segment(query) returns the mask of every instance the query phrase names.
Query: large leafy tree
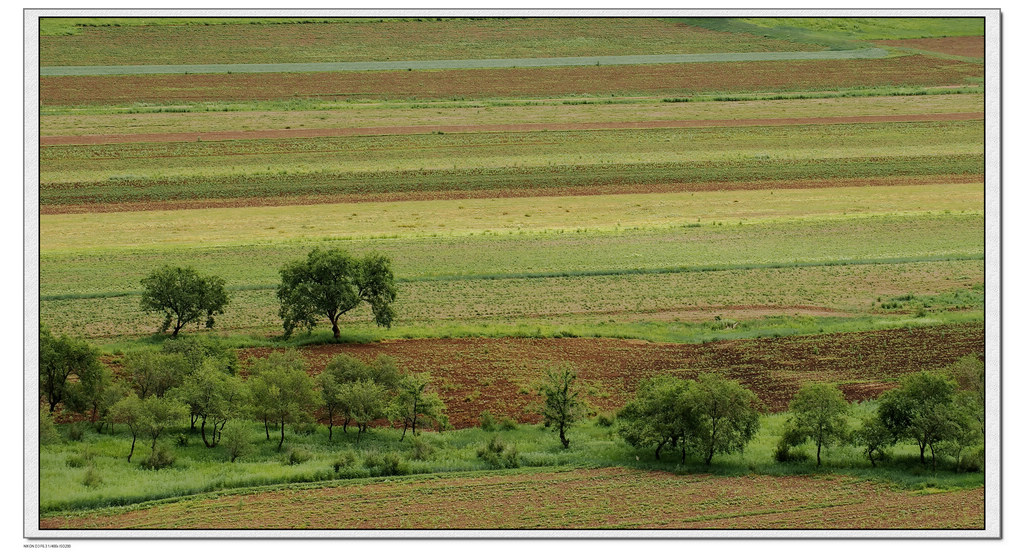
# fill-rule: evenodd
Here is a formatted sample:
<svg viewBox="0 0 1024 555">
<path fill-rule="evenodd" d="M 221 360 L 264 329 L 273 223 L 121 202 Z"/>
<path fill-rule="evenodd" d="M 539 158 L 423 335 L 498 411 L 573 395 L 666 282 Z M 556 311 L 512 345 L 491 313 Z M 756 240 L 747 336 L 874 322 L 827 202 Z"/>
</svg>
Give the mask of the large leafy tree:
<svg viewBox="0 0 1024 555">
<path fill-rule="evenodd" d="M 655 458 L 660 459 L 661 450 L 667 446 L 680 449 L 682 463 L 686 462 L 687 448 L 693 447 L 704 422 L 698 409 L 700 399 L 695 382 L 665 375 L 653 378 L 640 384 L 636 398 L 625 406 L 618 415 L 619 433 L 627 443 L 637 448 L 653 446 L 655 450 Z"/>
<path fill-rule="evenodd" d="M 950 379 L 940 374 L 925 371 L 907 375 L 901 379 L 899 387 L 883 394 L 879 401 L 878 417 L 896 439 L 910 439 L 916 442 L 919 448 L 920 463 L 925 464 L 925 451 L 930 448 L 933 468 L 936 466 L 935 447 L 948 433 L 953 410 L 953 405 L 956 383 Z"/>
<path fill-rule="evenodd" d="M 331 322 L 334 339 L 340 339 L 339 318 L 364 302 L 370 305 L 376 324 L 389 328 L 395 316 L 393 305 L 397 292 L 388 257 L 376 254 L 370 254 L 358 259 L 339 249 L 324 250 L 317 248 L 310 252 L 305 260 L 292 261 L 280 270 L 282 280 L 277 292 L 281 306 L 279 314 L 282 319 L 286 336 L 290 335 L 297 326 L 312 330 L 319 318 L 326 317 Z"/>
<path fill-rule="evenodd" d="M 849 410 L 849 406 L 842 393 L 834 384 L 811 383 L 803 385 L 790 403 L 790 417 L 787 423 L 787 438 L 791 441 L 799 443 L 809 439 L 816 445 L 817 465 L 821 465 L 821 447 L 826 447 L 845 440 L 848 436 L 847 414 Z"/>
<path fill-rule="evenodd" d="M 189 323 L 203 321 L 208 329 L 214 326 L 214 315 L 223 314 L 223 310 L 228 301 L 223 278 L 216 276 L 202 276 L 192 267 L 179 267 L 163 266 L 140 281 L 144 289 L 141 301 L 142 309 L 151 312 L 163 313 L 165 317 L 160 329 L 163 333 L 172 328 L 172 337 L 176 337 L 181 329 Z"/>
<path fill-rule="evenodd" d="M 128 396 L 122 399 L 112 406 L 110 410 L 112 422 L 126 424 L 132 435 L 132 444 L 127 459 L 129 463 L 133 455 L 137 437 L 141 435 L 148 436 L 152 441 L 151 448 L 155 448 L 158 437 L 169 427 L 173 425 L 175 421 L 183 419 L 187 413 L 186 406 L 174 399 L 151 396 L 145 399 L 141 399 L 132 391 Z"/>
<path fill-rule="evenodd" d="M 129 351 L 124 357 L 122 362 L 126 377 L 131 386 L 140 398 L 151 396 L 162 397 L 170 389 L 180 386 L 189 373 L 189 367 L 184 357 L 180 354 L 168 354 L 145 350 Z"/>
<path fill-rule="evenodd" d="M 753 438 L 760 426 L 759 401 L 754 393 L 734 380 L 729 380 L 715 374 L 701 374 L 697 380 L 698 410 L 704 422 L 698 431 L 697 443 L 703 450 L 705 457 L 705 464 L 710 464 L 715 453 L 729 453 L 742 450 Z"/>
<path fill-rule="evenodd" d="M 242 413 L 246 405 L 245 396 L 247 391 L 238 378 L 227 374 L 212 360 L 208 360 L 197 372 L 185 380 L 184 384 L 175 391 L 175 396 L 187 405 L 192 415 L 192 423 L 199 420 L 201 437 L 204 445 L 212 448 L 218 444 L 223 429 L 228 420 Z M 207 423 L 211 425 L 211 434 L 207 436 Z"/>
<path fill-rule="evenodd" d="M 103 380 L 102 367 L 99 361 L 98 352 L 85 342 L 64 336 L 54 337 L 48 329 L 41 326 L 39 340 L 39 368 L 40 390 L 48 403 L 50 413 L 54 412 L 55 406 L 75 394 L 77 386 L 72 385 L 68 378 L 75 376 L 77 382 L 84 382 L 91 388 Z"/>
<path fill-rule="evenodd" d="M 382 387 L 382 402 L 386 403 L 394 396 L 402 376 L 393 358 L 381 355 L 371 363 L 365 363 L 360 360 L 345 354 L 339 354 L 328 362 L 323 372 L 317 377 L 324 408 L 327 414 L 329 439 L 333 439 L 333 429 L 336 417 L 340 417 L 346 433 L 348 424 L 353 420 L 354 401 L 362 405 L 362 393 L 356 394 L 353 384 L 361 381 L 368 382 Z"/>
</svg>

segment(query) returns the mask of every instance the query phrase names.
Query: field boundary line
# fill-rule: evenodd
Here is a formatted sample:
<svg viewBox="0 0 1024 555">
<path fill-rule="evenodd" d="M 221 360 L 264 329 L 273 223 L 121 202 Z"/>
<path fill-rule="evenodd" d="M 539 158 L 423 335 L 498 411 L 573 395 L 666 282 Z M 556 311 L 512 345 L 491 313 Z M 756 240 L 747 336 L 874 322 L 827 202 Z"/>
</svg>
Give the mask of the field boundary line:
<svg viewBox="0 0 1024 555">
<path fill-rule="evenodd" d="M 627 122 L 522 123 L 517 124 L 437 125 L 297 129 L 269 129 L 263 130 L 158 133 L 44 136 L 40 138 L 40 146 L 122 144 L 127 143 L 208 142 L 240 140 L 300 138 L 321 138 L 376 135 L 405 135 L 447 133 L 483 133 L 604 130 L 631 129 L 783 126 L 852 124 L 873 123 L 959 121 L 982 120 L 985 112 L 947 112 L 949 113 L 810 117 L 679 120 L 658 120 Z"/>
<path fill-rule="evenodd" d="M 877 59 L 888 56 L 888 51 L 880 47 L 849 50 L 796 52 L 759 52 L 604 56 L 533 58 L 355 62 L 288 63 L 268 64 L 206 64 L 160 65 L 82 66 L 52 66 L 40 68 L 40 76 L 89 76 L 112 75 L 240 73 L 287 73 L 456 69 L 624 65 L 687 63 L 813 60 Z"/>
</svg>

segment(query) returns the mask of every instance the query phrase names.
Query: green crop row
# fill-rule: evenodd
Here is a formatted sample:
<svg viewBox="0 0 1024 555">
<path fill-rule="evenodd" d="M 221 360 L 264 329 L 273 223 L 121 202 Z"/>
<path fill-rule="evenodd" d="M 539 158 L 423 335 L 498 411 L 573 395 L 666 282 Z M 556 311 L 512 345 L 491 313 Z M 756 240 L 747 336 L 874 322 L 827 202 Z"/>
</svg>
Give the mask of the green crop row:
<svg viewBox="0 0 1024 555">
<path fill-rule="evenodd" d="M 979 175 L 983 173 L 984 157 L 980 154 L 954 155 L 781 160 L 755 159 L 680 163 L 588 164 L 565 164 L 546 166 L 355 172 L 338 173 L 334 172 L 293 173 L 284 170 L 276 174 L 229 175 L 207 178 L 182 177 L 158 179 L 140 179 L 129 176 L 112 177 L 109 181 L 60 184 L 42 184 L 40 191 L 40 205 L 86 204 L 308 195 L 354 195 L 448 191 L 528 191 L 539 193 L 551 188 L 657 184 L 661 183 L 710 184 L 722 182 L 743 182 L 884 177 L 924 175 Z"/>
</svg>

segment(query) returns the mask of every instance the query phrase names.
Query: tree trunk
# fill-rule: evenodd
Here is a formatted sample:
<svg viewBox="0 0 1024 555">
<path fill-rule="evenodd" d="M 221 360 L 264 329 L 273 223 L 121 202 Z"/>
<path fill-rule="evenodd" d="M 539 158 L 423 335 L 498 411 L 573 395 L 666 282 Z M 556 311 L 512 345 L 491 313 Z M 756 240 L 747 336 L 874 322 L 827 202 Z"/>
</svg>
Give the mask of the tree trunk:
<svg viewBox="0 0 1024 555">
<path fill-rule="evenodd" d="M 332 322 L 332 328 L 333 336 L 336 341 L 340 339 L 340 330 L 337 323 L 337 316 L 331 320 Z"/>
<path fill-rule="evenodd" d="M 281 432 L 280 439 L 278 447 L 278 451 L 281 451 L 282 448 L 285 435 L 285 422 L 283 417 L 281 420 Z"/>
<path fill-rule="evenodd" d="M 409 423 L 408 419 L 404 419 L 403 432 L 400 441 L 404 441 L 404 438 L 409 425 Z"/>
<path fill-rule="evenodd" d="M 333 417 L 334 409 L 328 409 L 329 422 L 328 426 L 329 430 L 329 441 L 333 441 Z"/>
<path fill-rule="evenodd" d="M 925 464 L 925 452 L 926 444 L 924 443 L 919 443 L 920 453 L 920 462 L 921 464 Z"/>
<path fill-rule="evenodd" d="M 932 467 L 933 473 L 936 469 L 936 459 L 935 455 L 934 444 L 931 444 L 930 447 L 931 457 Z"/>
<path fill-rule="evenodd" d="M 819 466 L 820 468 L 821 462 L 821 446 L 822 446 L 821 442 L 817 442 L 817 466 Z"/>
<path fill-rule="evenodd" d="M 667 442 L 668 441 L 663 440 L 657 445 L 654 455 L 655 453 L 655 458 L 656 460 L 660 460 L 660 452 L 664 446 Z"/>
<path fill-rule="evenodd" d="M 686 444 L 684 440 L 681 445 L 681 463 L 679 464 L 685 464 L 686 460 Z"/>
<path fill-rule="evenodd" d="M 268 418 L 264 417 L 265 431 L 267 440 L 270 440 L 269 429 Z"/>
<path fill-rule="evenodd" d="M 569 440 L 565 436 L 565 429 L 564 424 L 560 424 L 559 429 L 559 433 L 560 439 L 563 445 L 563 448 L 567 449 L 569 445 Z"/>
<path fill-rule="evenodd" d="M 205 430 L 206 419 L 204 416 L 202 419 L 200 428 L 202 440 L 205 446 L 209 448 L 214 446 L 208 442 L 206 437 Z"/>
<path fill-rule="evenodd" d="M 133 441 L 132 443 L 130 452 L 128 456 L 127 461 L 130 463 L 133 455 L 137 437 L 133 432 Z"/>
<path fill-rule="evenodd" d="M 190 432 L 194 432 L 195 431 L 196 423 L 199 417 L 199 415 L 195 413 L 191 413 L 190 416 Z"/>
</svg>

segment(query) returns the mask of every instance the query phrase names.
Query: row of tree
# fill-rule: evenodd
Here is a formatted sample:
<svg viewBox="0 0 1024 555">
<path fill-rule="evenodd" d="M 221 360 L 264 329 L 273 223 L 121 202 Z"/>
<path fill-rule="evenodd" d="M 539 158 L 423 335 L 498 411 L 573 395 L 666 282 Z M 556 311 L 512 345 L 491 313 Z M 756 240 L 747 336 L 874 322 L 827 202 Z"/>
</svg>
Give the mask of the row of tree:
<svg viewBox="0 0 1024 555">
<path fill-rule="evenodd" d="M 339 320 L 342 316 L 365 302 L 370 306 L 376 325 L 390 327 L 395 315 L 393 306 L 397 293 L 389 258 L 378 254 L 355 257 L 340 249 L 325 250 L 316 248 L 305 259 L 290 262 L 280 270 L 281 282 L 276 291 L 280 304 L 279 315 L 282 319 L 286 338 L 297 328 L 313 329 L 320 318 L 326 317 L 331 324 L 334 338 L 340 338 Z M 187 325 L 203 323 L 208 329 L 214 326 L 216 316 L 223 314 L 229 300 L 223 277 L 202 275 L 191 267 L 163 266 L 141 280 L 142 289 L 141 306 L 144 311 L 161 314 L 164 318 L 160 328 L 161 333 L 170 330 L 173 338 Z"/>
<path fill-rule="evenodd" d="M 839 445 L 860 446 L 873 466 L 887 456 L 886 449 L 902 442 L 912 442 L 919 448 L 921 465 L 926 463 L 926 451 L 930 452 L 932 469 L 936 468 L 937 454 L 950 456 L 960 471 L 965 451 L 984 444 L 984 364 L 974 355 L 962 358 L 942 372 L 921 372 L 905 375 L 898 387 L 882 394 L 874 412 L 864 419 L 860 427 L 853 430 L 849 421 L 851 406 L 837 386 L 825 383 L 809 383 L 801 387 L 789 404 L 789 416 L 775 452 L 776 459 L 783 463 L 800 457 L 790 450 L 806 443 L 814 446 L 817 465 L 822 463 L 822 449 Z M 689 452 L 700 452 L 708 465 L 715 454 L 741 451 L 757 432 L 759 425 L 759 403 L 755 394 L 736 382 L 711 374 L 701 374 L 695 381 L 671 376 L 659 376 L 641 383 L 635 398 L 618 413 L 619 433 L 627 443 L 638 448 L 654 448 L 655 458 L 660 458 L 663 449 L 677 449 L 684 464 Z"/>
</svg>

